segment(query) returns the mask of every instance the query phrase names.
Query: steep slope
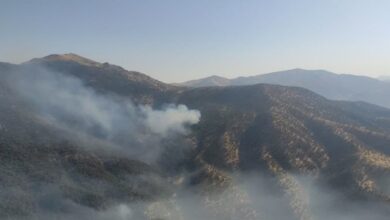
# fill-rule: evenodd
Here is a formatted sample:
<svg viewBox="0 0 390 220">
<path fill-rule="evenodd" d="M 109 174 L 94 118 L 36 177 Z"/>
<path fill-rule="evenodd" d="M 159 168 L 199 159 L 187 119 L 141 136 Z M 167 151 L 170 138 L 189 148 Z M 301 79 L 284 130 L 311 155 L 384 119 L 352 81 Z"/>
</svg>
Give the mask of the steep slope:
<svg viewBox="0 0 390 220">
<path fill-rule="evenodd" d="M 84 214 L 89 218 L 97 219 L 101 210 L 111 210 L 136 201 L 148 203 L 172 194 L 171 183 L 164 177 L 160 169 L 140 158 L 132 156 L 122 147 L 139 150 L 143 147 L 149 147 L 142 142 L 155 143 L 153 137 L 139 135 L 139 141 L 132 140 L 134 131 L 130 120 L 114 114 L 120 113 L 126 115 L 127 110 L 133 110 L 125 100 L 154 104 L 154 100 L 163 101 L 171 87 L 140 73 L 127 71 L 121 68 L 107 64 L 102 64 L 74 55 L 53 55 L 40 59 L 36 59 L 20 65 L 0 63 L 0 158 L 2 162 L 0 166 L 0 219 L 84 219 Z M 106 125 L 108 117 L 116 118 L 115 127 L 109 125 L 109 131 L 123 131 L 113 136 L 92 119 L 96 117 Z M 79 102 L 69 102 L 69 100 L 80 98 Z M 110 117 L 105 111 L 112 112 Z M 145 114 L 151 111 L 145 108 Z M 118 146 L 124 142 L 127 146 Z M 146 154 L 147 150 L 138 153 Z M 124 109 L 117 110 L 118 106 Z M 54 100 L 54 106 L 50 106 Z"/>
<path fill-rule="evenodd" d="M 202 120 L 195 130 L 199 142 L 195 162 L 197 168 L 204 171 L 196 178 L 196 182 L 220 185 L 228 185 L 232 178 L 229 174 L 237 171 L 246 172 L 256 172 L 277 178 L 275 184 L 280 186 L 280 190 L 287 194 L 289 202 L 285 205 L 292 210 L 290 217 L 295 216 L 299 219 L 319 218 L 310 209 L 310 203 L 305 200 L 306 189 L 297 176 L 311 176 L 318 185 L 326 186 L 346 196 L 333 205 L 341 205 L 345 200 L 370 201 L 375 204 L 390 201 L 390 195 L 385 183 L 390 173 L 390 151 L 388 147 L 390 135 L 390 111 L 379 107 L 358 103 L 337 102 L 328 100 L 304 89 L 267 85 L 244 86 L 196 89 L 185 91 L 178 101 L 201 110 Z"/>
<path fill-rule="evenodd" d="M 97 209 L 103 209 L 111 207 L 116 204 L 127 203 L 136 200 L 151 200 L 170 193 L 168 183 L 164 183 L 159 171 L 147 164 L 136 159 L 121 155 L 111 151 L 111 143 L 100 140 L 91 136 L 85 136 L 76 129 L 72 131 L 58 126 L 54 123 L 44 119 L 36 113 L 34 108 L 18 96 L 6 80 L 6 73 L 0 71 L 2 78 L 0 82 L 0 172 L 0 219 L 17 219 L 17 217 L 31 219 L 35 218 L 42 219 L 41 213 L 65 213 L 78 207 L 83 207 Z"/>
<path fill-rule="evenodd" d="M 261 85 L 218 88 L 209 88 L 188 90 L 182 93 L 178 101 L 201 110 L 203 117 L 196 130 L 199 140 L 214 140 L 206 144 L 214 143 L 224 148 L 222 140 L 242 145 L 243 150 L 248 149 L 258 153 L 249 152 L 247 156 L 254 156 L 253 160 L 247 160 L 241 161 L 237 158 L 224 158 L 225 153 L 210 154 L 209 162 L 216 163 L 222 168 L 240 167 L 244 169 L 250 169 L 258 165 L 255 158 L 259 158 L 259 154 L 264 146 L 283 153 L 290 150 L 297 152 L 282 156 L 289 160 L 280 163 L 288 163 L 288 169 L 304 169 L 301 171 L 317 171 L 327 163 L 330 157 L 326 152 L 330 153 L 333 146 L 321 142 L 319 133 L 328 131 L 328 141 L 339 140 L 338 146 L 335 150 L 336 152 L 348 149 L 352 141 L 348 135 L 353 135 L 360 139 L 366 138 L 360 145 L 356 146 L 356 152 L 360 148 L 376 150 L 384 154 L 389 154 L 389 149 L 382 143 L 386 143 L 390 129 L 390 111 L 384 108 L 360 103 L 341 102 L 331 101 L 304 89 L 260 84 Z M 308 155 L 312 152 L 317 154 L 307 161 L 299 158 L 298 151 Z M 213 151 L 219 148 L 214 145 L 211 145 Z M 206 146 L 200 145 L 201 149 Z M 231 138 L 230 134 L 236 136 Z M 366 143 L 363 147 L 362 143 Z"/>
<path fill-rule="evenodd" d="M 195 88 L 180 88 L 169 86 L 138 73 L 134 73 L 86 60 L 68 54 L 66 58 L 56 56 L 37 60 L 18 66 L 5 64 L 0 82 L 0 146 L 1 172 L 0 177 L 1 191 L 0 218 L 20 216 L 27 218 L 48 219 L 63 217 L 57 219 L 85 219 L 85 215 L 93 219 L 107 219 L 106 212 L 117 206 L 114 212 L 123 213 L 123 204 L 131 206 L 132 219 L 192 220 L 197 219 L 301 219 L 387 219 L 389 212 L 390 191 L 388 187 L 390 170 L 390 110 L 361 102 L 331 101 L 305 89 L 263 84 L 247 86 Z M 87 105 L 88 114 L 101 116 L 105 109 L 131 99 L 139 103 L 152 103 L 156 107 L 163 109 L 164 104 L 175 103 L 185 104 L 189 109 L 198 109 L 202 114 L 198 124 L 191 126 L 191 132 L 175 138 L 171 136 L 148 145 L 144 144 L 158 134 L 135 133 L 141 140 L 133 141 L 133 127 L 125 126 L 131 122 L 121 117 L 109 129 L 125 131 L 107 138 L 97 124 L 88 125 L 88 133 L 76 120 L 80 119 L 78 112 L 57 119 L 66 121 L 66 126 L 37 113 L 37 109 L 17 92 L 8 79 L 20 71 L 32 75 L 26 85 L 43 69 L 56 76 L 55 72 L 81 80 L 90 92 L 94 91 L 99 98 L 118 100 L 93 108 Z M 155 149 L 152 145 L 163 145 L 163 150 L 157 160 L 152 162 L 142 160 L 143 151 L 135 157 L 123 151 L 112 151 L 113 147 L 122 143 L 129 149 L 146 148 Z M 57 113 L 70 107 L 66 102 L 68 96 L 60 85 L 70 83 L 60 77 L 59 84 L 55 84 L 60 93 L 58 102 L 53 111 Z M 49 93 L 41 97 L 31 96 L 39 100 L 48 99 L 55 94 Z M 76 97 L 85 97 L 84 90 L 75 89 Z M 91 94 L 87 92 L 85 102 L 90 104 Z M 156 126 L 168 124 L 164 117 Z M 42 217 L 47 212 L 57 214 Z M 80 105 L 71 109 L 82 110 Z M 183 116 L 168 115 L 176 119 Z M 161 110 L 154 116 L 161 117 Z M 104 114 L 103 121 L 109 120 Z M 84 215 L 78 215 L 81 210 Z"/>
<path fill-rule="evenodd" d="M 246 77 L 240 77 L 228 80 L 223 86 L 231 85 L 251 85 L 259 83 L 266 83 L 279 85 L 303 87 L 331 99 L 338 100 L 363 101 L 386 107 L 390 107 L 390 102 L 386 95 L 390 92 L 390 84 L 387 82 L 368 77 L 343 74 L 335 74 L 327 71 L 317 70 L 291 69 L 293 70 L 282 71 L 259 75 Z M 195 87 L 214 86 L 220 86 L 219 84 L 213 83 L 206 78 L 181 84 L 184 86 Z"/>
</svg>

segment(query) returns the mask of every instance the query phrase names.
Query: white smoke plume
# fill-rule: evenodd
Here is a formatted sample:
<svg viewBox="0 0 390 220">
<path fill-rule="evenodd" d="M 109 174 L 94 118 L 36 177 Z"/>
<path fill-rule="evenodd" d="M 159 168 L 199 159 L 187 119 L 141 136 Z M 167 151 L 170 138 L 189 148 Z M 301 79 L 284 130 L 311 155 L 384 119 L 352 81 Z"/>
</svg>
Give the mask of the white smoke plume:
<svg viewBox="0 0 390 220">
<path fill-rule="evenodd" d="M 198 123 L 200 119 L 200 112 L 196 110 L 190 110 L 184 105 L 167 104 L 166 106 L 160 109 L 154 109 L 150 106 L 146 105 L 134 105 L 130 99 L 113 95 L 103 94 L 99 93 L 88 87 L 78 78 L 51 71 L 45 68 L 38 66 L 33 67 L 29 66 L 25 71 L 19 71 L 10 75 L 7 80 L 11 86 L 22 99 L 30 106 L 33 113 L 50 123 L 73 132 L 84 133 L 98 139 L 106 141 L 112 144 L 113 148 L 120 148 L 133 156 L 148 162 L 156 159 L 160 153 L 159 147 L 163 139 L 188 134 L 189 126 Z"/>
<path fill-rule="evenodd" d="M 150 106 L 146 106 L 142 107 L 142 111 L 146 116 L 145 123 L 151 131 L 155 133 L 163 136 L 167 136 L 170 132 L 176 133 L 183 134 L 187 133 L 187 128 L 186 130 L 185 124 L 198 124 L 200 117 L 200 111 L 189 110 L 185 105 L 179 105 L 177 106 L 173 105 L 169 105 L 166 109 L 162 110 L 153 110 Z"/>
<path fill-rule="evenodd" d="M 271 184 L 278 181 L 272 177 L 266 177 L 258 173 L 232 173 L 234 185 L 218 192 L 210 192 L 202 195 L 194 192 L 190 187 L 178 188 L 176 194 L 171 197 L 154 201 L 125 204 L 118 204 L 103 210 L 97 210 L 76 204 L 61 197 L 56 198 L 65 211 L 61 212 L 49 210 L 42 210 L 34 216 L 26 218 L 10 218 L 14 220 L 45 220 L 54 219 L 63 220 L 67 219 L 82 220 L 153 220 L 157 219 L 166 220 L 197 220 L 201 219 L 210 220 L 255 220 L 259 219 L 274 220 L 288 220 L 292 219 L 323 220 L 331 219 L 340 220 L 388 220 L 388 213 L 385 206 L 381 208 L 379 204 L 348 200 L 338 192 L 329 188 L 320 185 L 313 177 L 305 176 L 294 176 L 303 188 L 308 199 L 308 217 L 300 217 L 295 214 L 292 208 L 297 208 L 298 203 L 291 204 L 283 192 L 278 192 L 276 185 Z"/>
</svg>

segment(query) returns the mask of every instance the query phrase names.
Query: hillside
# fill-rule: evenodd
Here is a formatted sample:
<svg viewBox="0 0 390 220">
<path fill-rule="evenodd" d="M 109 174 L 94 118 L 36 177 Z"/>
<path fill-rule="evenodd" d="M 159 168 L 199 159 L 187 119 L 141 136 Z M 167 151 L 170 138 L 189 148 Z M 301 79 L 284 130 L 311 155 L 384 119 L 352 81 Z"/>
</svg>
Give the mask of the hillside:
<svg viewBox="0 0 390 220">
<path fill-rule="evenodd" d="M 332 101 L 303 88 L 262 84 L 246 86 L 194 88 L 181 88 L 167 85 L 138 72 L 131 72 L 109 64 L 100 64 L 78 56 L 56 55 L 19 65 L 6 64 L 1 70 L 2 78 L 0 85 L 0 156 L 2 161 L 0 179 L 1 190 L 0 218 L 23 219 L 107 219 L 108 215 L 120 219 L 164 219 L 168 220 L 223 219 L 346 219 L 386 219 L 389 214 L 390 191 L 388 187 L 390 170 L 390 110 L 361 102 Z M 153 109 L 142 105 L 153 104 Z M 200 110 L 200 120 L 195 110 Z"/>
</svg>

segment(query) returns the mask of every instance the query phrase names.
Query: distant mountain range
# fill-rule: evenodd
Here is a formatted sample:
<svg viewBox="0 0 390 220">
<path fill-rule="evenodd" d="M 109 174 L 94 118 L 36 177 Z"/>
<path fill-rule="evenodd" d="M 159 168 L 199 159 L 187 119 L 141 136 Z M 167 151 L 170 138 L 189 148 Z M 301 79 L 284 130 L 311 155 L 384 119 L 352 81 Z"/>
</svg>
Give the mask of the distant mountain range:
<svg viewBox="0 0 390 220">
<path fill-rule="evenodd" d="M 211 76 L 206 78 L 175 84 L 180 86 L 195 87 L 220 86 L 252 85 L 254 84 L 263 83 L 288 86 L 293 86 L 305 88 L 331 99 L 336 100 L 362 101 L 390 108 L 390 84 L 388 81 L 362 76 L 343 74 L 337 74 L 323 70 L 315 70 L 294 69 L 290 70 L 275 72 L 253 76 L 245 77 L 241 77 L 230 79 L 218 76 Z"/>
<path fill-rule="evenodd" d="M 367 103 L 330 100 L 298 85 L 305 85 L 338 98 L 351 97 L 359 98 L 357 92 L 365 90 L 369 94 L 374 94 L 377 89 L 385 89 L 385 83 L 366 77 L 333 74 L 325 71 L 292 70 L 248 78 L 229 80 L 213 77 L 207 81 L 211 87 L 193 88 L 168 85 L 139 72 L 129 71 L 111 64 L 92 61 L 74 54 L 65 54 L 35 59 L 19 65 L 0 63 L 0 219 L 107 219 L 107 214 L 115 206 L 114 213 L 121 214 L 117 219 L 125 219 L 122 214 L 131 214 L 130 219 L 143 220 L 161 219 L 166 220 L 183 220 L 206 219 L 212 220 L 239 219 L 245 220 L 268 219 L 293 220 L 328 219 L 386 220 L 390 213 L 390 191 L 389 187 L 390 161 L 390 109 Z M 156 142 L 157 130 L 183 118 L 187 109 L 197 109 L 201 115 L 199 123 L 188 125 L 182 135 L 167 135 Z M 148 134 L 148 126 L 135 127 L 141 120 L 152 119 L 158 121 L 150 128 L 155 132 Z M 269 83 L 282 81 L 295 87 L 265 84 L 248 85 L 261 78 Z M 152 162 L 142 159 L 154 149 L 159 149 L 158 158 Z M 175 112 L 168 106 L 186 104 Z M 144 119 L 154 108 L 151 118 Z M 161 117 L 165 109 L 169 117 Z M 132 121 L 127 116 L 137 115 Z"/>
</svg>

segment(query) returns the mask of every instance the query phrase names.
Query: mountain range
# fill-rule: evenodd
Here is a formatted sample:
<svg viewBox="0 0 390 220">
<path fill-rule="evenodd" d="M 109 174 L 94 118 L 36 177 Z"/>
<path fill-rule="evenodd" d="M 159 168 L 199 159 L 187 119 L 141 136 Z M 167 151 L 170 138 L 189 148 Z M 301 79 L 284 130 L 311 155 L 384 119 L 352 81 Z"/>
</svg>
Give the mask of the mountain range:
<svg viewBox="0 0 390 220">
<path fill-rule="evenodd" d="M 196 80 L 175 84 L 180 86 L 195 87 L 220 86 L 228 86 L 251 85 L 261 83 L 300 87 L 308 89 L 327 98 L 337 100 L 362 101 L 390 108 L 390 100 L 388 97 L 390 90 L 390 83 L 386 80 L 382 80 L 368 77 L 345 74 L 337 74 L 323 70 L 292 69 L 292 70 L 281 71 L 258 75 L 245 77 L 239 77 L 231 79 L 218 76 L 213 76 Z M 382 77 L 381 79 L 386 79 Z"/>
<path fill-rule="evenodd" d="M 163 219 L 167 220 L 224 219 L 298 219 L 387 219 L 390 213 L 390 110 L 373 104 L 385 105 L 385 99 L 365 100 L 374 104 L 356 101 L 368 96 L 358 96 L 358 87 L 366 89 L 366 94 L 380 94 L 387 88 L 384 82 L 364 77 L 336 75 L 323 71 L 292 70 L 251 78 L 240 78 L 229 80 L 217 77 L 180 86 L 166 84 L 139 72 L 128 71 L 116 65 L 96 62 L 70 53 L 39 58 L 17 65 L 0 62 L 0 159 L 0 219 Z M 254 84 L 255 80 L 264 80 L 266 84 Z M 283 85 L 271 85 L 276 84 L 295 84 L 294 87 Z"/>
</svg>

